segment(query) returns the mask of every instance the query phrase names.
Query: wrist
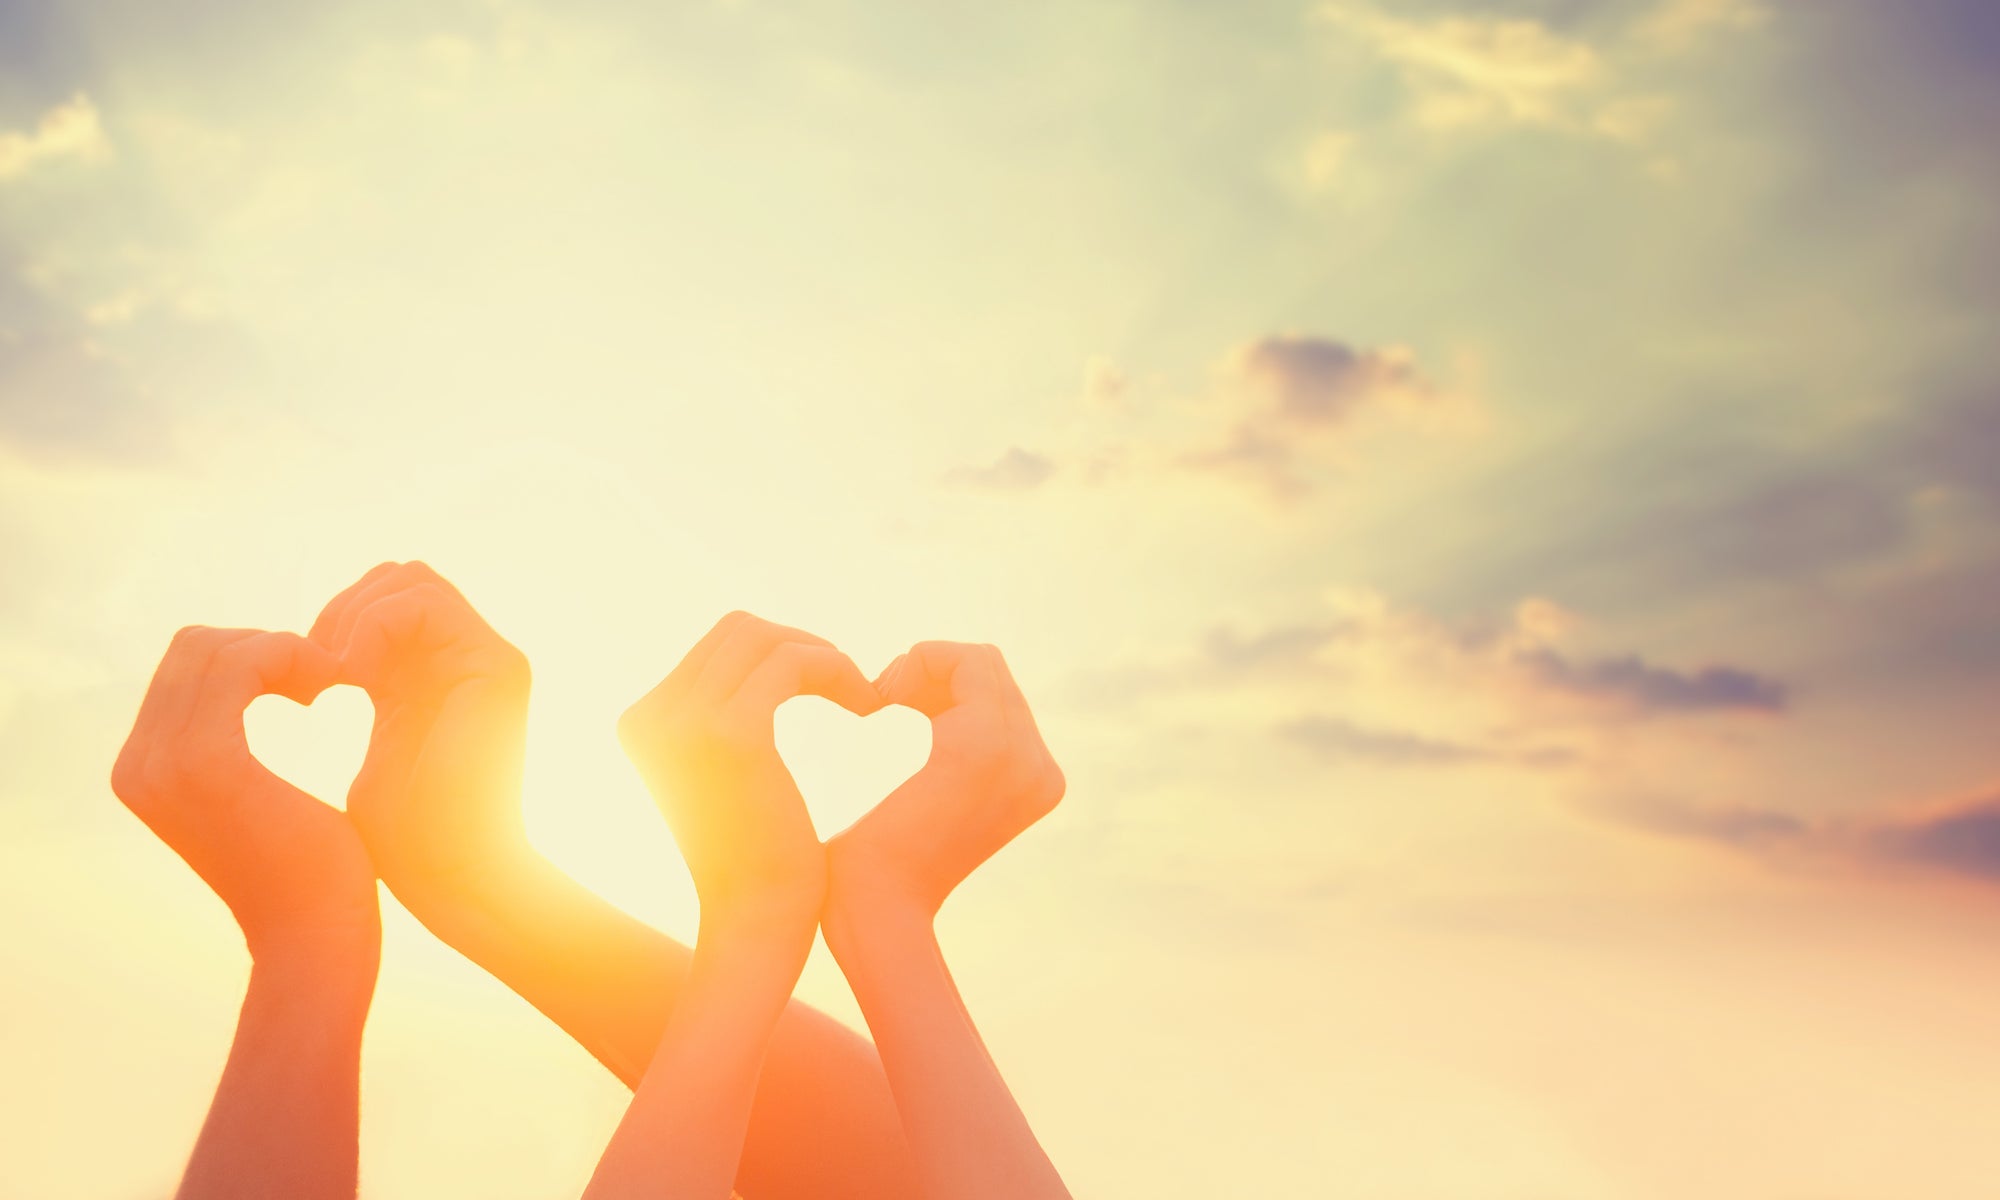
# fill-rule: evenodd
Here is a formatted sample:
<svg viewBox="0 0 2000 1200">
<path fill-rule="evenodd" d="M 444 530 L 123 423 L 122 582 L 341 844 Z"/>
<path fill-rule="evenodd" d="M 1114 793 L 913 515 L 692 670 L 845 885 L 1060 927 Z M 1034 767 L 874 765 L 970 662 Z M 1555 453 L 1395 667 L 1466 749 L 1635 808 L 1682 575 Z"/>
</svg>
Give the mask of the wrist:
<svg viewBox="0 0 2000 1200">
<path fill-rule="evenodd" d="M 359 998 L 364 1006 L 374 989 L 380 961 L 380 920 L 369 925 L 349 924 L 298 927 L 266 932 L 251 943 L 253 987 L 294 992 L 339 1003 Z"/>
<path fill-rule="evenodd" d="M 759 947 L 783 950 L 801 946 L 808 952 L 819 920 L 824 889 L 789 888 L 703 901 L 697 940 L 697 954 L 706 948 Z"/>
<path fill-rule="evenodd" d="M 880 879 L 857 878 L 830 886 L 820 927 L 831 952 L 844 969 L 851 971 L 877 948 L 933 941 L 937 907 L 915 892 Z"/>
</svg>

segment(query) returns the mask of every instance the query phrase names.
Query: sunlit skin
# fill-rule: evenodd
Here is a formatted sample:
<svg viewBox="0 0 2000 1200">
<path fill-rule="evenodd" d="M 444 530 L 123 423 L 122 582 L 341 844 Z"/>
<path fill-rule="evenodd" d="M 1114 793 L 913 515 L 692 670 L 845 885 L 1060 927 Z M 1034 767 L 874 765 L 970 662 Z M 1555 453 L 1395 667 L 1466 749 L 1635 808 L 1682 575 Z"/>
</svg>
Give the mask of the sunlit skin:
<svg viewBox="0 0 2000 1200">
<path fill-rule="evenodd" d="M 701 922 L 690 981 L 677 1003 L 649 1068 L 584 1194 L 590 1200 L 660 1197 L 719 1200 L 729 1195 L 766 1047 L 810 951 L 827 887 L 825 857 L 798 788 L 775 748 L 774 715 L 779 705 L 798 694 L 819 694 L 862 716 L 882 706 L 875 689 L 848 657 L 814 636 L 736 612 L 723 619 L 653 691 L 629 708 L 619 723 L 620 740 L 660 804 L 688 866 L 700 900 Z"/>
<path fill-rule="evenodd" d="M 338 665 L 329 651 L 294 634 L 196 627 L 176 635 L 155 675 L 112 773 L 113 789 L 123 802 L 201 876 L 234 913 L 253 958 L 250 980 L 229 1060 L 177 1194 L 180 1200 L 248 1200 L 278 1196 L 325 1200 L 355 1195 L 358 1158 L 358 1085 L 361 1038 L 376 979 L 381 939 L 374 870 L 358 832 L 345 816 L 268 772 L 252 757 L 244 733 L 243 712 L 260 695 L 278 694 L 306 704 L 337 679 Z"/>
<path fill-rule="evenodd" d="M 820 638 L 736 612 L 720 622 L 661 684 L 624 714 L 620 739 L 662 806 L 693 875 L 703 911 L 693 974 L 644 1079 L 585 1196 L 596 1200 L 665 1196 L 716 1200 L 726 1196 L 766 1040 L 802 967 L 821 919 L 875 1031 L 926 1196 L 957 1200 L 1068 1197 L 986 1052 L 945 968 L 930 924 L 945 897 L 971 870 L 1056 805 L 1065 786 L 999 653 L 991 646 L 929 642 L 901 657 L 872 685 L 845 655 Z M 773 720 L 777 706 L 800 694 L 821 695 L 862 716 L 890 702 L 921 711 L 934 722 L 933 752 L 924 768 L 826 848 L 819 843 L 799 792 L 776 749 Z"/>
<path fill-rule="evenodd" d="M 887 1087 L 908 1142 L 906 1171 L 926 1196 L 957 1199 L 1068 1196 L 985 1050 L 945 967 L 930 923 L 958 882 L 1058 802 L 1065 786 L 998 651 L 988 645 L 918 644 L 873 682 L 823 638 L 732 612 L 619 721 L 619 737 L 673 828 L 702 906 L 698 943 L 681 978 L 638 997 L 664 1011 L 651 1060 L 585 1197 L 728 1197 L 740 1175 L 765 1061 L 820 925 L 884 1048 Z M 497 636 L 442 577 L 416 563 L 381 565 L 329 603 L 310 635 L 191 628 L 174 639 L 112 773 L 116 793 L 208 882 L 236 915 L 256 964 L 229 1065 L 179 1194 L 184 1198 L 354 1195 L 360 1040 L 380 956 L 376 866 L 436 931 L 480 932 L 466 897 L 515 929 L 562 942 L 559 929 L 502 908 L 496 870 L 532 871 L 518 815 L 492 811 L 480 798 L 518 788 L 529 674 L 524 656 Z M 933 751 L 922 769 L 852 827 L 823 846 L 775 743 L 775 710 L 798 695 L 820 695 L 863 717 L 891 703 L 921 711 L 933 723 Z M 247 747 L 242 714 L 256 696 L 278 693 L 305 704 L 339 680 L 363 685 L 376 703 L 376 731 L 344 815 L 263 769 Z M 601 1015 L 517 946 L 491 950 L 493 961 L 522 968 L 523 992 L 561 1012 Z M 797 1178 L 833 1178 L 806 1146 L 782 1169 Z M 603 921 L 606 908 L 580 902 L 573 884 L 561 915 Z"/>
<path fill-rule="evenodd" d="M 1069 1194 L 987 1053 L 947 969 L 934 932 L 934 917 L 953 889 L 990 856 L 1055 807 L 1066 786 L 999 651 L 992 646 L 925 641 L 894 661 L 876 682 L 883 702 L 917 709 L 932 721 L 933 748 L 923 768 L 827 846 L 828 886 L 821 920 L 826 940 L 851 984 L 882 1056 L 925 1195 L 943 1200 L 1065 1197 Z"/>
<path fill-rule="evenodd" d="M 378 711 L 368 753 L 347 804 L 388 886 L 428 929 L 492 973 L 545 1013 L 630 1086 L 637 1087 L 660 1044 L 670 1015 L 690 992 L 695 957 L 691 950 L 613 907 L 552 866 L 527 840 L 521 817 L 521 768 L 529 688 L 525 660 L 448 584 L 422 563 L 380 565 L 328 604 L 309 635 L 343 660 L 341 679 L 367 689 Z M 774 1026 L 743 1140 L 735 1187 L 751 1199 L 920 1196 L 913 1162 L 880 1060 L 865 1038 L 799 1002 L 787 1001 Z M 690 861 L 710 861 L 698 847 Z"/>
</svg>

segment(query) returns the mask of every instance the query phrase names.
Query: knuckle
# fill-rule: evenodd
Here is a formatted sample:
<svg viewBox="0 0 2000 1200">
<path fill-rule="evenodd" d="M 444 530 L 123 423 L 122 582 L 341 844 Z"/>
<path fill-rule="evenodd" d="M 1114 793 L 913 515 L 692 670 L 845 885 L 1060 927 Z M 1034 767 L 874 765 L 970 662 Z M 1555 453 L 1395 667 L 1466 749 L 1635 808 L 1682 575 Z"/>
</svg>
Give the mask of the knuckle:
<svg viewBox="0 0 2000 1200">
<path fill-rule="evenodd" d="M 144 795 L 146 784 L 143 757 L 128 747 L 113 764 L 110 781 L 114 794 L 128 803 Z"/>
<path fill-rule="evenodd" d="M 502 639 L 497 639 L 494 651 L 497 673 L 508 682 L 524 686 L 532 683 L 532 667 L 526 655 L 512 644 Z"/>
</svg>

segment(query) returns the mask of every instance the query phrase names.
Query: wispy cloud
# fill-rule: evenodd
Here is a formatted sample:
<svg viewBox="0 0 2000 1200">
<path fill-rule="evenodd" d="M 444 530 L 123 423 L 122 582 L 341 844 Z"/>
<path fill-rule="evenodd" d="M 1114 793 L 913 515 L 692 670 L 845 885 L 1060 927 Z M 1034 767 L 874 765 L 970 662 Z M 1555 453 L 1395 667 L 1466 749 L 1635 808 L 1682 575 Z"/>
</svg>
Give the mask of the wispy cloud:
<svg viewBox="0 0 2000 1200">
<path fill-rule="evenodd" d="M 1534 769 L 1552 769 L 1570 765 L 1578 759 L 1574 752 L 1560 747 L 1521 748 L 1478 744 L 1432 737 L 1410 731 L 1366 726 L 1340 717 L 1313 715 L 1282 723 L 1277 731 L 1282 737 L 1328 761 L 1356 761 L 1396 767 L 1451 767 L 1489 765 L 1519 766 Z"/>
<path fill-rule="evenodd" d="M 945 474 L 945 482 L 953 486 L 977 490 L 999 492 L 1025 492 L 1038 488 L 1054 477 L 1057 471 L 1056 463 L 1048 456 L 1016 446 L 1010 448 L 993 461 L 984 465 L 956 467 Z"/>
<path fill-rule="evenodd" d="M 1413 351 L 1402 346 L 1358 347 L 1331 337 L 1286 333 L 1259 337 L 1223 355 L 1196 401 L 1177 414 L 1179 422 L 1135 421 L 1141 409 L 1131 378 L 1108 358 L 1094 357 L 1086 365 L 1079 409 L 1115 434 L 1107 441 L 1063 451 L 1012 447 L 990 462 L 958 466 L 942 477 L 950 485 L 999 492 L 1028 492 L 1066 473 L 1085 481 L 1206 475 L 1241 483 L 1279 502 L 1293 502 L 1310 493 L 1341 463 L 1352 441 L 1370 424 L 1387 417 L 1411 428 L 1436 431 L 1460 425 L 1472 406 L 1466 396 L 1441 384 L 1420 366 Z"/>
<path fill-rule="evenodd" d="M 63 161 L 88 162 L 107 158 L 111 152 L 111 145 L 104 132 L 97 108 L 88 96 L 81 94 L 50 109 L 28 130 L 0 130 L 0 181 L 15 179 L 46 165 Z"/>
<path fill-rule="evenodd" d="M 1494 124 L 1557 125 L 1573 120 L 1575 110 L 1603 81 L 1607 70 L 1597 50 L 1587 43 L 1565 37 L 1538 22 L 1526 18 L 1456 15 L 1412 19 L 1390 15 L 1371 5 L 1342 3 L 1321 10 L 1325 21 L 1365 42 L 1386 61 L 1397 67 L 1414 97 L 1413 116 L 1426 127 L 1455 128 Z"/>
<path fill-rule="evenodd" d="M 1414 354 L 1404 347 L 1358 348 L 1328 337 L 1273 334 L 1239 348 L 1224 362 L 1222 401 L 1237 412 L 1217 442 L 1181 456 L 1184 467 L 1245 479 L 1280 500 L 1295 499 L 1310 490 L 1309 470 L 1328 461 L 1346 435 L 1365 417 L 1381 413 L 1417 413 L 1446 406 L 1450 394 L 1419 370 Z"/>
<path fill-rule="evenodd" d="M 1707 36 L 1720 31 L 1752 29 L 1770 19 L 1770 10 L 1755 0 L 1662 0 L 1658 7 L 1638 24 L 1637 33 L 1640 38 L 1660 48 L 1671 51 L 1685 50 Z"/>
</svg>

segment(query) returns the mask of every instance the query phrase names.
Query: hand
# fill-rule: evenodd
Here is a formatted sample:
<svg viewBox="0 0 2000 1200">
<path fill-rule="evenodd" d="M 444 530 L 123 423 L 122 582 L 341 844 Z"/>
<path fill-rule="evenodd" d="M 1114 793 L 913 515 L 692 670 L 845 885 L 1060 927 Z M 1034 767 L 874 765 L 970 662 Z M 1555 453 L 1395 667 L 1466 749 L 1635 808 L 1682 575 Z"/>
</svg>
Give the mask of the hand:
<svg viewBox="0 0 2000 1200">
<path fill-rule="evenodd" d="M 413 895 L 452 893 L 492 876 L 494 860 L 526 854 L 528 845 L 518 799 L 530 679 L 526 657 L 492 630 L 457 590 L 423 562 L 380 564 L 327 604 L 312 628 L 310 639 L 338 659 L 340 680 L 366 689 L 375 707 L 374 727 L 364 763 L 350 790 L 347 809 L 389 886 L 409 903 Z"/>
<path fill-rule="evenodd" d="M 875 683 L 884 703 L 908 706 L 932 719 L 932 749 L 925 766 L 852 826 L 827 843 L 832 903 L 842 903 L 862 892 L 912 903 L 933 916 L 951 891 L 982 862 L 1054 808 L 1064 793 L 1065 781 L 1042 740 L 1026 702 L 998 650 L 989 645 L 925 641 L 891 663 Z"/>
<path fill-rule="evenodd" d="M 354 827 L 343 814 L 284 781 L 258 763 L 247 745 L 242 716 L 252 699 L 274 693 L 307 705 L 336 678 L 336 663 L 324 649 L 292 633 L 191 627 L 177 633 L 159 666 L 112 772 L 112 789 L 126 805 L 197 872 L 233 911 L 254 957 L 262 960 L 303 941 L 379 942 L 379 915 L 372 863 Z"/>
<path fill-rule="evenodd" d="M 774 743 L 774 713 L 783 702 L 802 693 L 823 696 L 862 716 L 882 706 L 876 691 L 851 660 L 822 639 L 739 612 L 726 615 L 658 686 L 628 709 L 619 722 L 619 738 L 661 806 L 689 868 L 700 900 L 705 931 L 712 921 L 768 912 L 788 918 L 804 913 L 808 935 L 825 894 L 825 857 L 801 796 Z"/>
</svg>

